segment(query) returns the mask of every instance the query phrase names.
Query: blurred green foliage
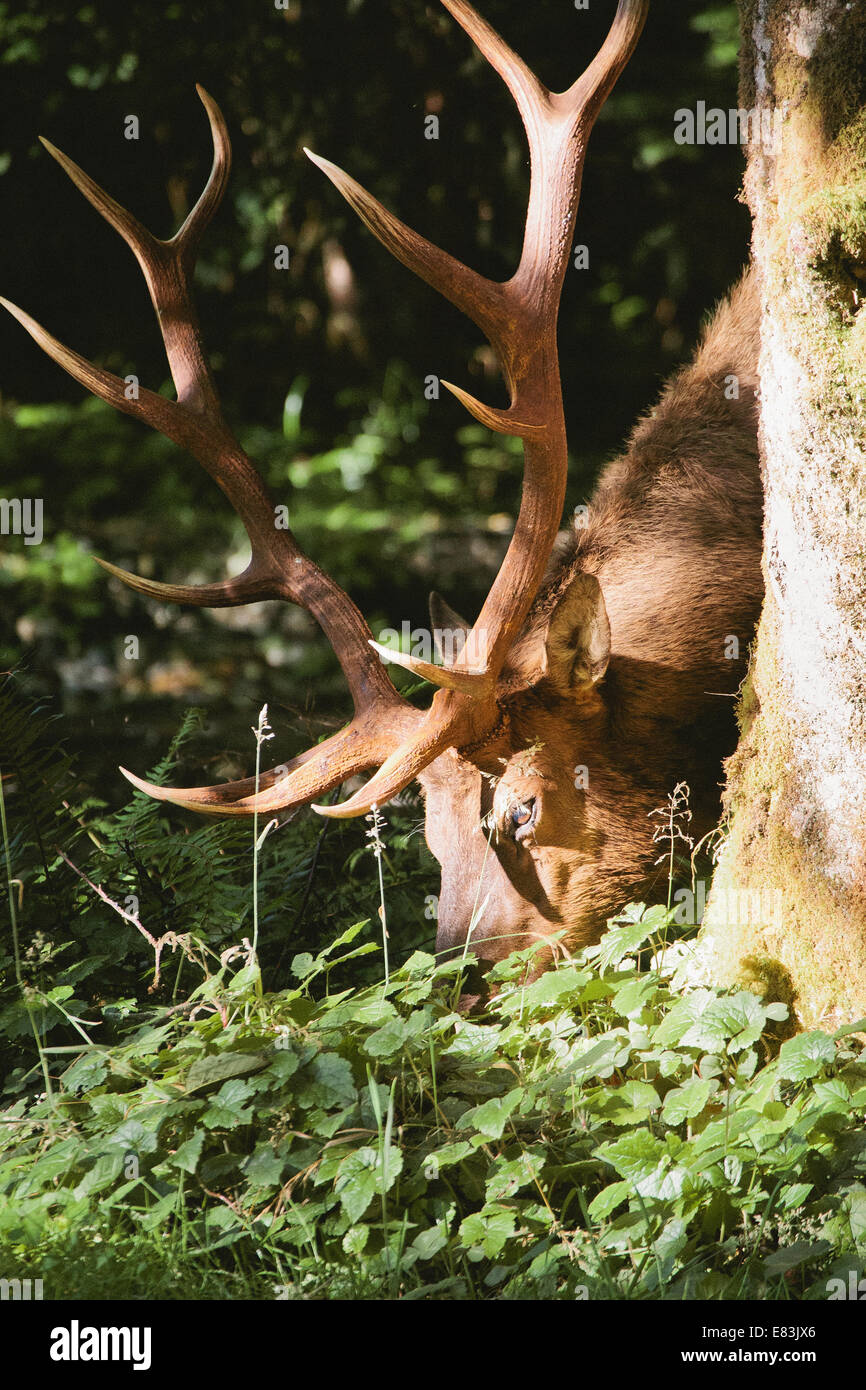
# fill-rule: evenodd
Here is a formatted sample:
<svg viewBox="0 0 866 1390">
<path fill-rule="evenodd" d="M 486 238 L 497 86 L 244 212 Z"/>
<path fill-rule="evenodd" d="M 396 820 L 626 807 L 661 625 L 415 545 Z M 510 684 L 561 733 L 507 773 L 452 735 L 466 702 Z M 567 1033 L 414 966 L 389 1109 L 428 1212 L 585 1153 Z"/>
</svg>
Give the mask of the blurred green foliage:
<svg viewBox="0 0 866 1390">
<path fill-rule="evenodd" d="M 200 971 L 218 969 L 221 953 L 254 934 L 251 891 L 253 822 L 194 818 L 136 793 L 114 812 L 89 792 L 91 749 L 73 758 L 66 747 L 67 722 L 24 696 L 21 681 L 12 676 L 0 680 L 0 770 L 2 798 L 0 853 L 14 889 L 14 929 L 0 934 L 0 1077 L 13 1095 L 39 1075 L 33 1046 L 64 1046 L 80 1035 L 74 1021 L 96 1006 L 101 1012 L 100 1041 L 111 1043 L 127 1015 L 141 1006 L 174 1009 L 182 1002 Z M 305 809 L 291 817 L 291 827 L 269 834 L 257 859 L 260 896 L 258 956 L 270 979 L 284 986 L 295 951 L 319 947 L 362 917 L 374 920 L 378 891 L 377 864 L 357 826 L 321 819 Z M 419 831 L 420 799 L 409 793 L 388 810 L 383 872 L 395 962 L 425 941 L 431 925 L 425 902 L 433 860 Z M 149 774 L 154 782 L 194 780 L 209 729 L 202 711 L 193 708 Z M 354 965 L 353 980 L 376 979 L 379 964 L 360 970 Z M 156 967 L 153 941 L 165 946 Z M 11 917 L 4 890 L 4 918 Z"/>
</svg>

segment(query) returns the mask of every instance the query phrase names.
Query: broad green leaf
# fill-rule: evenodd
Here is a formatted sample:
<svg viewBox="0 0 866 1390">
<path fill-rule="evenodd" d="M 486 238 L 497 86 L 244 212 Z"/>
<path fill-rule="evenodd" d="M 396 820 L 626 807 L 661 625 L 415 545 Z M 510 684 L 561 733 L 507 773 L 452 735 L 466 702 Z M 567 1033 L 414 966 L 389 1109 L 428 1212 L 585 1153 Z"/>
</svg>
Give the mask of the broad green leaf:
<svg viewBox="0 0 866 1390">
<path fill-rule="evenodd" d="M 852 1183 L 845 1193 L 840 1219 L 848 1227 L 844 1238 L 845 1245 L 849 1243 L 859 1248 L 866 1244 L 866 1188 L 860 1183 Z"/>
<path fill-rule="evenodd" d="M 680 1217 L 675 1217 L 668 1221 L 660 1233 L 652 1242 L 652 1260 L 648 1263 L 642 1283 L 645 1289 L 652 1292 L 665 1285 L 670 1279 L 676 1266 L 677 1258 L 686 1246 L 688 1239 L 688 1222 Z"/>
<path fill-rule="evenodd" d="M 271 1188 L 279 1185 L 285 1163 L 285 1160 L 276 1154 L 269 1143 L 260 1143 L 253 1154 L 243 1166 L 244 1172 L 253 1187 Z"/>
<path fill-rule="evenodd" d="M 763 1006 L 768 1019 L 779 1022 L 784 1021 L 789 1017 L 790 1011 L 786 1004 L 779 1002 L 772 1002 Z"/>
<path fill-rule="evenodd" d="M 530 1278 L 540 1280 L 551 1274 L 556 1274 L 560 1262 L 569 1258 L 570 1253 L 567 1247 L 561 1243 L 543 1250 L 531 1260 L 528 1272 Z"/>
<path fill-rule="evenodd" d="M 29 1170 L 30 1181 L 34 1189 L 40 1185 L 52 1185 L 55 1179 L 65 1174 L 72 1166 L 80 1163 L 86 1152 L 86 1147 L 83 1139 L 77 1135 L 61 1140 L 46 1148 Z"/>
<path fill-rule="evenodd" d="M 662 1104 L 654 1087 L 647 1083 L 635 1080 L 628 1080 L 620 1087 L 612 1088 L 601 1108 L 602 1117 L 615 1125 L 630 1126 L 637 1125 L 646 1120 L 650 1114 L 658 1110 Z"/>
<path fill-rule="evenodd" d="M 809 1079 L 820 1074 L 825 1066 L 835 1061 L 836 1051 L 833 1040 L 826 1034 L 818 1030 L 797 1035 L 783 1043 L 780 1053 L 778 1074 L 780 1078 L 795 1081 L 801 1081 Z"/>
<path fill-rule="evenodd" d="M 511 1210 L 495 1207 L 486 1207 L 479 1213 L 473 1214 L 464 1219 L 459 1228 L 459 1235 L 464 1245 L 470 1248 L 478 1248 L 483 1256 L 494 1258 L 500 1254 L 509 1238 L 514 1234 L 516 1223 L 515 1213 Z"/>
<path fill-rule="evenodd" d="M 396 1007 L 387 999 L 382 997 L 381 988 L 371 995 L 351 996 L 348 1001 L 328 1010 L 327 1015 L 322 1018 L 322 1023 L 329 1029 L 347 1029 L 353 1031 L 362 1026 L 376 1027 L 398 1017 Z"/>
<path fill-rule="evenodd" d="M 123 1169 L 125 1158 L 125 1154 L 116 1151 L 110 1154 L 100 1155 L 93 1167 L 89 1169 L 74 1191 L 76 1197 L 84 1197 L 104 1190 L 115 1185 Z"/>
<path fill-rule="evenodd" d="M 672 1126 L 678 1125 L 699 1115 L 705 1108 L 713 1089 L 711 1081 L 694 1077 L 669 1093 L 665 1097 L 662 1114 L 665 1121 Z"/>
<path fill-rule="evenodd" d="M 63 1075 L 62 1080 L 64 1088 L 71 1091 L 84 1091 L 97 1087 L 104 1080 L 109 1068 L 109 1057 L 101 1051 L 84 1052 Z"/>
<path fill-rule="evenodd" d="M 797 1241 L 789 1246 L 776 1250 L 763 1261 L 764 1269 L 768 1276 L 778 1277 L 783 1275 L 789 1271 L 820 1257 L 832 1248 L 827 1240 L 820 1240 L 816 1242 Z"/>
<path fill-rule="evenodd" d="M 401 1050 L 424 1032 L 430 1021 L 430 1014 L 424 1010 L 414 1010 L 406 1020 L 396 1017 L 390 1020 L 368 1037 L 363 1044 L 364 1050 L 369 1056 L 385 1059 L 397 1056 Z"/>
<path fill-rule="evenodd" d="M 112 1148 L 139 1155 L 155 1152 L 157 1145 L 157 1134 L 138 1120 L 130 1118 L 106 1135 L 104 1143 Z"/>
<path fill-rule="evenodd" d="M 851 1104 L 851 1097 L 850 1092 L 844 1080 L 838 1076 L 824 1082 L 816 1082 L 813 1089 L 814 1098 L 829 1109 L 841 1113 L 847 1113 Z"/>
<path fill-rule="evenodd" d="M 653 1172 L 667 1151 L 665 1144 L 659 1139 L 642 1129 L 602 1146 L 595 1151 L 597 1157 L 612 1165 L 621 1176 L 635 1182 Z"/>
<path fill-rule="evenodd" d="M 342 1244 L 343 1249 L 349 1256 L 360 1255 L 366 1246 L 370 1233 L 370 1227 L 365 1225 L 354 1225 L 343 1235 Z"/>
<path fill-rule="evenodd" d="M 273 1077 L 278 1084 L 282 1084 L 295 1074 L 300 1064 L 300 1059 L 296 1051 L 292 1048 L 276 1045 L 268 1066 L 269 1077 Z"/>
<path fill-rule="evenodd" d="M 380 1154 L 379 1150 L 365 1146 L 349 1154 L 340 1165 L 335 1184 L 335 1190 L 347 1215 L 352 1222 L 358 1222 L 375 1195 L 388 1193 L 402 1170 L 402 1153 L 395 1146 L 389 1146 Z"/>
<path fill-rule="evenodd" d="M 743 1161 L 736 1155 L 728 1153 L 724 1157 L 722 1166 L 725 1178 L 734 1187 L 738 1187 L 742 1178 L 743 1170 Z"/>
<path fill-rule="evenodd" d="M 233 1077 L 240 1077 L 261 1070 L 274 1060 L 273 1054 L 265 1052 L 250 1053 L 225 1051 L 204 1056 L 194 1061 L 186 1075 L 186 1093 L 191 1094 L 206 1087 Z"/>
<path fill-rule="evenodd" d="M 495 1097 L 465 1113 L 457 1122 L 457 1129 L 471 1128 L 491 1139 L 500 1139 L 509 1118 L 520 1103 L 522 1096 L 521 1091 L 516 1088 L 501 1097 Z"/>
<path fill-rule="evenodd" d="M 705 989 L 696 989 L 675 1003 L 666 1016 L 653 1032 L 653 1042 L 658 1045 L 677 1045 L 711 1005 L 716 996 L 710 991 Z"/>
<path fill-rule="evenodd" d="M 490 1201 L 512 1196 L 518 1191 L 534 1181 L 544 1166 L 547 1155 L 543 1148 L 525 1151 L 513 1159 L 498 1158 L 487 1176 L 486 1197 Z"/>
<path fill-rule="evenodd" d="M 516 991 L 513 999 L 514 1007 L 531 1011 L 537 1008 L 557 1006 L 564 1007 L 570 999 L 579 998 L 584 987 L 591 977 L 589 971 L 580 969 L 570 964 L 554 971 L 545 971 L 538 979 Z"/>
<path fill-rule="evenodd" d="M 219 1091 L 212 1096 L 207 1109 L 202 1116 L 202 1123 L 209 1128 L 233 1128 L 250 1122 L 253 1116 L 252 1108 L 244 1104 L 254 1095 L 254 1085 L 236 1077 L 224 1082 Z"/>
<path fill-rule="evenodd" d="M 148 1231 L 164 1228 L 166 1223 L 173 1214 L 177 1205 L 177 1194 L 175 1190 L 171 1190 L 155 1201 L 153 1205 L 149 1207 L 145 1215 L 139 1218 L 141 1227 Z M 227 1213 L 233 1220 L 236 1225 L 238 1218 L 225 1207 L 214 1207 L 209 1213 L 209 1222 L 214 1226 L 218 1226 L 225 1219 L 222 1213 Z"/>
<path fill-rule="evenodd" d="M 777 1122 L 784 1119 L 788 1113 L 788 1108 L 783 1102 L 775 1100 L 771 1100 L 764 1105 L 761 1113 L 764 1118 L 772 1122 Z"/>
<path fill-rule="evenodd" d="M 204 1142 L 205 1134 L 204 1130 L 198 1129 L 190 1138 L 183 1143 L 169 1159 L 172 1164 L 191 1174 L 195 1173 L 197 1168 Z"/>
<path fill-rule="evenodd" d="M 604 1222 L 621 1203 L 626 1200 L 635 1191 L 632 1182 L 621 1180 L 608 1185 L 593 1199 L 588 1208 L 589 1215 L 598 1222 Z"/>
<path fill-rule="evenodd" d="M 602 939 L 597 954 L 598 967 L 602 973 L 617 965 L 627 956 L 634 954 L 643 944 L 660 931 L 663 925 L 665 913 L 663 908 L 661 916 L 647 913 L 641 921 L 611 928 Z"/>
<path fill-rule="evenodd" d="M 363 1043 L 364 1052 L 371 1057 L 383 1059 L 391 1059 L 399 1054 L 407 1038 L 407 1027 L 403 1019 L 396 1017 L 387 1022 L 380 1028 L 371 1034 Z"/>
<path fill-rule="evenodd" d="M 440 1224 L 419 1233 L 413 1240 L 411 1247 L 418 1255 L 419 1259 L 426 1261 L 430 1259 L 448 1244 L 449 1237 L 447 1229 Z"/>
<path fill-rule="evenodd" d="M 835 1040 L 840 1040 L 847 1036 L 856 1033 L 866 1033 L 866 1018 L 862 1018 L 844 1026 L 834 1032 L 833 1036 Z"/>
<path fill-rule="evenodd" d="M 766 1026 L 767 1010 L 758 997 L 749 991 L 741 991 L 733 996 L 723 996 L 712 1005 L 708 1013 L 714 1024 L 718 1020 L 723 1034 L 729 1037 L 728 1051 L 732 1053 L 745 1050 L 760 1038 Z"/>
<path fill-rule="evenodd" d="M 326 1107 L 343 1107 L 352 1103 L 357 1099 L 351 1064 L 344 1058 L 333 1052 L 326 1052 L 316 1057 L 299 1075 L 295 1093 L 299 1103 L 305 1107 L 319 1106 Z"/>
<path fill-rule="evenodd" d="M 580 1083 L 591 1077 L 607 1077 L 612 1074 L 618 1054 L 623 1050 L 621 1038 L 606 1038 L 596 1043 L 591 1043 L 574 1058 L 560 1073 L 552 1076 L 549 1083 L 550 1089 L 555 1091 L 564 1089 L 576 1082 Z"/>
<path fill-rule="evenodd" d="M 257 961 L 253 960 L 239 970 L 231 977 L 230 986 L 230 991 L 233 996 L 240 995 L 245 995 L 256 989 L 260 989 L 261 981 L 261 970 Z"/>
<path fill-rule="evenodd" d="M 426 1156 L 422 1163 L 422 1172 L 429 1183 L 435 1180 L 440 1170 L 460 1162 L 474 1151 L 472 1145 L 464 1140 L 445 1145 Z"/>
<path fill-rule="evenodd" d="M 350 1155 L 345 1161 L 345 1168 L 336 1179 L 335 1190 L 347 1215 L 352 1222 L 358 1222 L 366 1211 L 377 1191 L 376 1178 L 371 1163 L 366 1160 L 372 1154 L 372 1162 L 375 1163 L 376 1155 L 374 1150 L 362 1149 Z"/>
<path fill-rule="evenodd" d="M 776 1205 L 779 1209 L 787 1211 L 801 1207 L 813 1189 L 813 1184 L 800 1182 L 785 1186 L 780 1192 L 776 1200 Z"/>
<path fill-rule="evenodd" d="M 652 1198 L 668 1202 L 679 1198 L 684 1194 L 694 1190 L 696 1186 L 706 1185 L 706 1181 L 696 1181 L 695 1177 L 688 1169 L 681 1165 L 670 1165 L 669 1160 L 664 1160 L 654 1171 L 634 1181 L 635 1191 L 643 1198 Z"/>
<path fill-rule="evenodd" d="M 652 976 L 643 976 L 627 981 L 621 986 L 615 989 L 612 999 L 613 1006 L 623 1018 L 637 1017 L 642 1013 L 645 1005 L 651 999 L 658 989 L 658 982 Z"/>
<path fill-rule="evenodd" d="M 688 1012 L 693 1012 L 691 1024 L 684 1030 L 678 1029 L 678 1037 L 669 1036 L 669 1031 L 663 1023 L 654 1036 L 654 1041 L 677 1042 L 682 1046 L 720 1053 L 727 1049 L 731 1053 L 743 1051 L 761 1036 L 766 1020 L 765 1011 L 757 997 L 748 991 L 741 991 L 737 995 L 717 997 L 706 991 L 695 991 L 679 1004 L 685 1005 L 681 1017 L 686 1017 Z M 669 1016 L 677 1015 L 681 1006 L 676 1005 Z"/>
<path fill-rule="evenodd" d="M 425 973 L 435 968 L 436 960 L 434 956 L 416 949 L 397 973 L 397 978 L 405 974 L 410 975 Z"/>
<path fill-rule="evenodd" d="M 351 944 L 363 928 L 368 925 L 369 919 L 362 919 L 349 927 L 332 942 L 321 951 L 319 960 L 323 960 L 345 945 Z"/>
<path fill-rule="evenodd" d="M 471 1060 L 476 1066 L 481 1066 L 492 1060 L 497 1056 L 501 1042 L 500 1027 L 470 1023 L 461 1020 L 460 1025 L 453 1040 L 442 1054 L 447 1058 Z"/>
</svg>

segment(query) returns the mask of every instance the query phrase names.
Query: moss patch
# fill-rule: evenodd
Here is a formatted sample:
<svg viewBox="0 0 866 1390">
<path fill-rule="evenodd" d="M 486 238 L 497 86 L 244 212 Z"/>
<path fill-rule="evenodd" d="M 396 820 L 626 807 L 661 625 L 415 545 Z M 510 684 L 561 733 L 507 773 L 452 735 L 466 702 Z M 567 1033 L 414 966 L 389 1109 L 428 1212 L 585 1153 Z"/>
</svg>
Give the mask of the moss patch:
<svg viewBox="0 0 866 1390">
<path fill-rule="evenodd" d="M 728 783 L 724 802 L 729 834 L 714 880 L 704 920 L 705 945 L 716 982 L 742 983 L 767 998 L 786 1002 L 804 1026 L 834 1027 L 863 1015 L 866 1004 L 866 896 L 858 902 L 834 887 L 824 873 L 824 829 L 820 815 L 810 811 L 814 801 L 790 755 L 791 725 L 784 684 L 775 671 L 776 629 L 774 600 L 768 599 L 759 634 L 757 656 L 747 686 L 748 725 L 738 750 L 728 762 Z"/>
</svg>

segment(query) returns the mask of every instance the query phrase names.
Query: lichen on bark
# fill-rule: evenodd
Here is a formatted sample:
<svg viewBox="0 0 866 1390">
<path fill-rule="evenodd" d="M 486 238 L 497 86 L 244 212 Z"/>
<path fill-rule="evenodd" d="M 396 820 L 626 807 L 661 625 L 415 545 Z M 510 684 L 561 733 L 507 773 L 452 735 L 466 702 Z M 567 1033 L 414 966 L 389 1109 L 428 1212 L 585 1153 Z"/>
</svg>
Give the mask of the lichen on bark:
<svg viewBox="0 0 866 1390">
<path fill-rule="evenodd" d="M 777 114 L 775 141 L 749 149 L 744 191 L 754 216 L 753 253 L 762 281 L 761 448 L 765 496 L 765 604 L 741 717 L 741 745 L 729 764 L 726 809 L 727 836 L 706 913 L 701 950 L 708 969 L 719 980 L 745 979 L 758 990 L 793 999 L 801 1021 L 831 1026 L 866 1014 L 866 389 L 866 5 L 838 0 L 742 0 L 741 104 Z"/>
</svg>

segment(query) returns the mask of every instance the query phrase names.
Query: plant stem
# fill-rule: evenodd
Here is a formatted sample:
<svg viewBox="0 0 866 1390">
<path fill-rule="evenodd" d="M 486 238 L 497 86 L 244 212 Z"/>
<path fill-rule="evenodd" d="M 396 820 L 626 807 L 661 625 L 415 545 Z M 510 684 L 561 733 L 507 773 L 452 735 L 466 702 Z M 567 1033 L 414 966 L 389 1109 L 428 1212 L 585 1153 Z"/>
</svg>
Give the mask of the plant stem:
<svg viewBox="0 0 866 1390">
<path fill-rule="evenodd" d="M 252 883 L 253 901 L 253 935 L 252 948 L 254 955 L 257 950 L 259 917 L 258 896 L 258 862 L 260 843 L 258 832 L 258 811 L 257 800 L 259 791 L 261 764 L 261 750 L 263 742 L 273 737 L 268 721 L 268 709 L 266 703 L 260 711 L 257 726 L 252 730 L 256 739 L 255 788 L 256 803 L 253 812 L 253 879 Z M 267 826 L 261 838 L 263 840 L 270 829 L 276 822 L 272 821 Z"/>
<path fill-rule="evenodd" d="M 0 769 L 0 825 L 2 832 L 6 868 L 16 981 L 20 990 L 32 1029 L 42 1071 L 47 1097 L 53 1101 L 53 1094 L 47 1060 L 24 982 L 21 967 L 17 912 L 13 887 L 12 863 L 1 768 Z"/>
</svg>

